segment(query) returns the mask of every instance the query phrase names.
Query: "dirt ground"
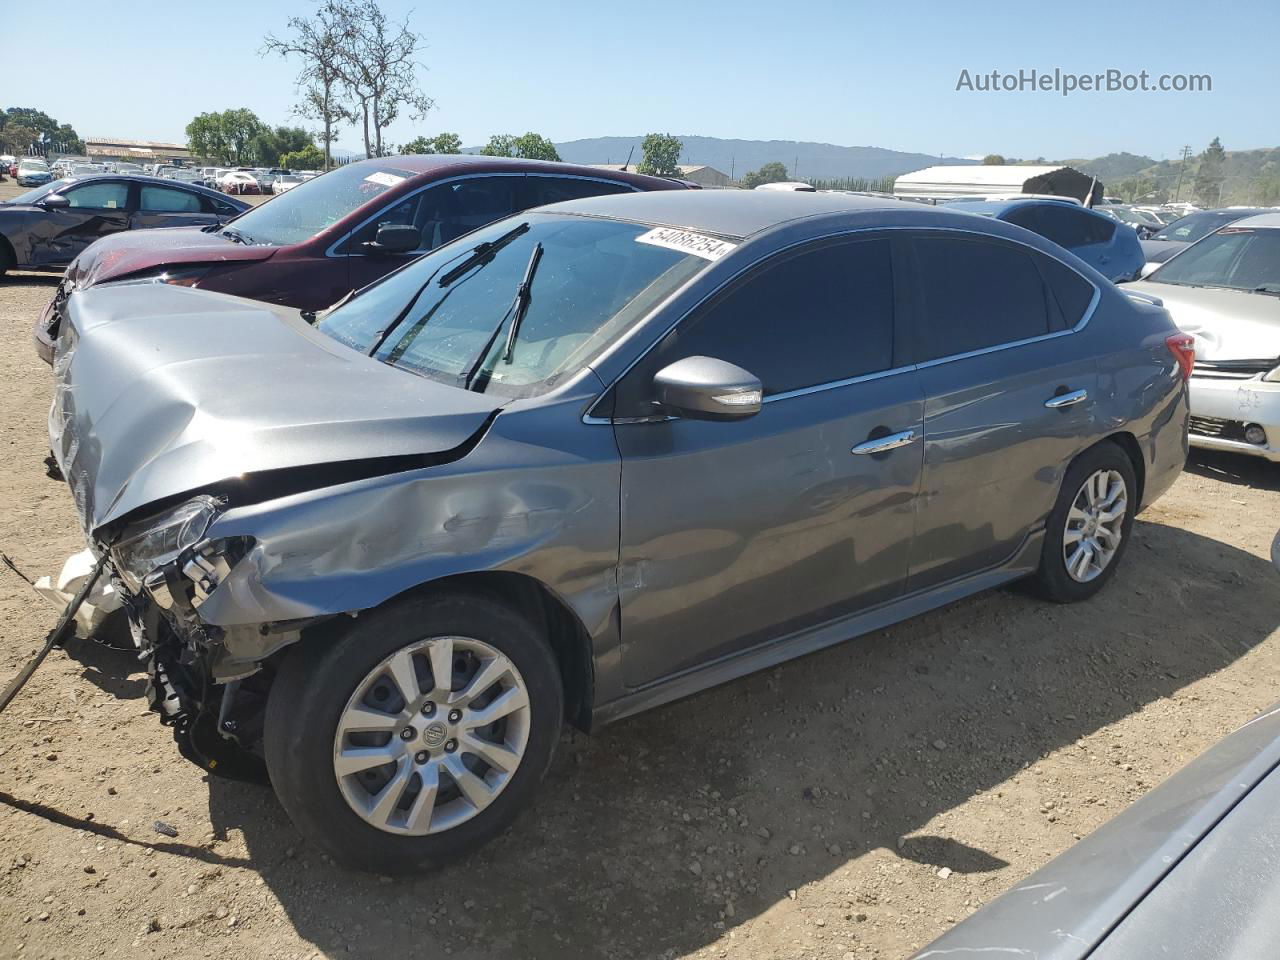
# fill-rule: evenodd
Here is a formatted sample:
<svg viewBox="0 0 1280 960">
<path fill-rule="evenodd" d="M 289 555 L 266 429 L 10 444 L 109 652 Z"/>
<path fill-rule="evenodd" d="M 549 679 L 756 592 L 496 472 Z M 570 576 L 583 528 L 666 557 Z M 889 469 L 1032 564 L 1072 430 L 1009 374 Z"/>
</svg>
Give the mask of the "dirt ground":
<svg viewBox="0 0 1280 960">
<path fill-rule="evenodd" d="M 1011 589 L 991 593 L 584 736 L 567 733 L 537 802 L 508 834 L 469 860 L 437 874 L 398 881 L 339 870 L 298 837 L 268 789 L 211 779 L 179 758 L 166 730 L 146 711 L 139 665 L 124 654 L 84 643 L 54 654 L 0 721 L 0 957 L 73 959 L 98 956 L 256 958 L 451 956 L 461 958 L 902 958 L 1104 822 L 1198 753 L 1280 697 L 1280 577 L 1267 558 L 1280 518 L 1280 469 L 1230 456 L 1195 455 L 1173 490 L 1135 523 L 1133 544 L 1114 582 L 1094 601 L 1074 607 L 1047 606 Z M 67 489 L 42 474 L 50 377 L 30 347 L 30 323 L 53 290 L 50 278 L 17 274 L 0 283 L 0 548 L 32 575 L 51 573 L 82 544 Z M 39 645 L 58 613 L 12 575 L 0 569 L 0 682 L 7 682 Z M 156 832 L 157 819 L 173 826 L 176 837 Z"/>
</svg>

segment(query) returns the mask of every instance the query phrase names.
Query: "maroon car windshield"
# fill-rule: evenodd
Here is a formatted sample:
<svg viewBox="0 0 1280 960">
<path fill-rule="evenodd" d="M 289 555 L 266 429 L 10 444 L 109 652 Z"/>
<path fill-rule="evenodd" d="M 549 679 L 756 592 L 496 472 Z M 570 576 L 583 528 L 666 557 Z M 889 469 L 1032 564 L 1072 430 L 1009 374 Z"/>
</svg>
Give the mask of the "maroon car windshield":
<svg viewBox="0 0 1280 960">
<path fill-rule="evenodd" d="M 359 163 L 337 168 L 323 175 L 301 183 L 237 218 L 232 229 L 237 238 L 252 244 L 280 246 L 302 242 L 316 235 L 368 202 L 418 174 L 389 165 L 384 166 Z"/>
</svg>

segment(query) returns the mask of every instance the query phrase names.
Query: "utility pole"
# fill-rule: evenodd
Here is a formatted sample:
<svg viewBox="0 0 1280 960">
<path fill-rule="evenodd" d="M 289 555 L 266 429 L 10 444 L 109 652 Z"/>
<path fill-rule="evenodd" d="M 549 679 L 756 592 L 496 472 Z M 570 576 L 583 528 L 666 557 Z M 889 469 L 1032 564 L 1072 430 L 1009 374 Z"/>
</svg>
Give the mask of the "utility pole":
<svg viewBox="0 0 1280 960">
<path fill-rule="evenodd" d="M 792 176 L 793 180 L 798 180 L 798 155 L 796 155 L 793 163 L 793 167 Z"/>
<path fill-rule="evenodd" d="M 1177 184 L 1175 191 L 1175 203 L 1179 202 L 1181 184 L 1183 179 L 1183 175 L 1185 168 L 1185 164 L 1191 150 L 1190 145 L 1185 145 L 1183 149 Z"/>
</svg>

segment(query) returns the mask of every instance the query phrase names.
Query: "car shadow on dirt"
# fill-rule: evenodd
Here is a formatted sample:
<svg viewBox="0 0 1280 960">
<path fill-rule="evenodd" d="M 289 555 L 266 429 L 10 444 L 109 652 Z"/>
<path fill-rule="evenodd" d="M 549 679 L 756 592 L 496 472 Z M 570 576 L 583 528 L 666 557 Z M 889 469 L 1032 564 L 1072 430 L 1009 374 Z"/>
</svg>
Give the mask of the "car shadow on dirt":
<svg viewBox="0 0 1280 960">
<path fill-rule="evenodd" d="M 992 592 L 602 730 L 590 738 L 568 733 L 534 807 L 505 836 L 466 860 L 420 878 L 380 878 L 339 870 L 301 839 L 263 788 L 216 780 L 209 784 L 214 831 L 242 830 L 250 856 L 300 934 L 327 954 L 480 957 L 580 956 L 629 958 L 685 955 L 872 849 L 960 873 L 988 872 L 1007 866 L 997 851 L 979 850 L 928 825 L 937 815 L 999 785 L 1025 766 L 1228 665 L 1280 625 L 1280 583 L 1270 562 L 1223 543 L 1161 524 L 1138 521 L 1129 553 L 1114 582 L 1092 602 L 1068 607 L 1039 602 L 1014 589 Z"/>
<path fill-rule="evenodd" d="M 1186 464 L 1186 471 L 1202 477 L 1219 480 L 1229 484 L 1270 491 L 1280 491 L 1280 464 L 1273 463 L 1260 457 L 1214 450 L 1192 449 Z"/>
</svg>

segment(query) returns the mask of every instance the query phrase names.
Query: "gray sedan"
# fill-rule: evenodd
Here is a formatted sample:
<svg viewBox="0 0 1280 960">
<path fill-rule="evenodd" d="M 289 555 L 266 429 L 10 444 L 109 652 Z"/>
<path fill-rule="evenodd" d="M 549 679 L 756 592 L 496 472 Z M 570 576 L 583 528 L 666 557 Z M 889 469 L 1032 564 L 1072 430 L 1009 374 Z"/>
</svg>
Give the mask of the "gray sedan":
<svg viewBox="0 0 1280 960">
<path fill-rule="evenodd" d="M 928 207 L 827 194 L 674 192 L 574 201 L 503 219 L 418 259 L 320 317 L 172 284 L 125 281 L 73 293 L 57 346 L 50 438 L 91 544 L 123 596 L 150 676 L 150 700 L 189 758 L 218 773 L 250 773 L 264 760 L 280 800 L 302 832 L 344 862 L 383 872 L 423 868 L 471 850 L 503 829 L 530 800 L 565 720 L 588 729 L 1018 579 L 1052 602 L 1084 601 L 1109 582 L 1126 552 L 1134 515 L 1171 485 L 1185 461 L 1190 340 L 1159 306 L 1129 297 L 1062 248 L 1016 226 Z"/>
</svg>

